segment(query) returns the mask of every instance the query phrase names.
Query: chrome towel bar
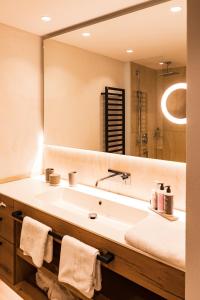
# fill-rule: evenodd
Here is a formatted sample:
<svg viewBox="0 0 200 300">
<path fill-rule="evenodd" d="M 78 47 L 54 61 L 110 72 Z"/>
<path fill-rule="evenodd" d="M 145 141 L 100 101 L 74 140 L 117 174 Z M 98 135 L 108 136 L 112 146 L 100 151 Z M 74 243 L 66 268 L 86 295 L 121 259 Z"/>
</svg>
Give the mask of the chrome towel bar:
<svg viewBox="0 0 200 300">
<path fill-rule="evenodd" d="M 105 251 L 100 251 L 100 253 L 101 254 L 97 255 L 97 259 L 106 264 L 110 263 L 114 258 L 114 254 L 108 251 L 104 252 Z M 12 213 L 12 217 L 17 221 L 21 223 L 23 222 L 24 215 L 23 215 L 22 211 L 15 211 L 13 212 Z M 53 231 L 50 231 L 48 234 L 52 236 L 57 242 L 61 243 L 62 239 L 64 235 L 61 234 Z"/>
</svg>

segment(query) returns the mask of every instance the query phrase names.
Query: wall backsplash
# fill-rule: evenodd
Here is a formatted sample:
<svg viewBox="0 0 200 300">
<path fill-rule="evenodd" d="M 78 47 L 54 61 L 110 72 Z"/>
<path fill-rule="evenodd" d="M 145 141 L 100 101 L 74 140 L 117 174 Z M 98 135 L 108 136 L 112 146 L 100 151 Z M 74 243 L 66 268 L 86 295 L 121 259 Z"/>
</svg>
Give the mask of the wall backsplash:
<svg viewBox="0 0 200 300">
<path fill-rule="evenodd" d="M 70 171 L 78 171 L 78 179 L 79 183 L 91 186 L 95 185 L 96 180 L 107 175 L 108 174 L 107 170 L 110 168 L 131 173 L 131 183 L 126 184 L 119 178 L 112 178 L 99 183 L 99 188 L 105 189 L 114 192 L 148 201 L 150 198 L 154 181 L 158 180 L 172 186 L 172 190 L 175 196 L 174 199 L 174 206 L 178 209 L 185 210 L 186 195 L 186 164 L 183 163 L 159 160 L 130 156 L 126 156 L 114 154 L 104 153 L 94 151 L 77 149 L 57 146 L 53 146 L 47 145 L 44 150 L 44 167 L 53 167 L 60 173 L 62 177 L 66 179 Z"/>
</svg>

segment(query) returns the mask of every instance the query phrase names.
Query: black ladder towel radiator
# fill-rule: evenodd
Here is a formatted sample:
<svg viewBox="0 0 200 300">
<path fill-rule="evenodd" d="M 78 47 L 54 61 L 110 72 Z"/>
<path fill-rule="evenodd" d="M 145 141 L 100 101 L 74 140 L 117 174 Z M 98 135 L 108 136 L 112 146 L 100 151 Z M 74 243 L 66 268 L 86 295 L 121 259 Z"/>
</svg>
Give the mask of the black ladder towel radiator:
<svg viewBox="0 0 200 300">
<path fill-rule="evenodd" d="M 105 151 L 111 153 L 125 154 L 125 89 L 117 88 L 113 87 L 109 87 L 105 86 L 105 92 L 101 93 L 105 98 L 104 113 L 105 111 Z"/>
</svg>

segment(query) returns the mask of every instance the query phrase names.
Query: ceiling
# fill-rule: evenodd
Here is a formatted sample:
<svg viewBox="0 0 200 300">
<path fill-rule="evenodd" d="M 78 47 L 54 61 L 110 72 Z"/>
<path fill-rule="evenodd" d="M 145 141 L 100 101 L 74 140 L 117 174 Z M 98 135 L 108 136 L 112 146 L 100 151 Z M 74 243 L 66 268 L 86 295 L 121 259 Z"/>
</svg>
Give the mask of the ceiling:
<svg viewBox="0 0 200 300">
<path fill-rule="evenodd" d="M 173 0 L 168 2 L 145 9 L 107 21 L 65 34 L 57 37 L 56 40 L 100 54 L 114 58 L 123 61 L 134 61 L 152 68 L 157 69 L 161 68 L 158 62 L 169 60 L 173 62 L 172 66 L 186 66 L 186 0 Z M 178 13 L 172 13 L 170 10 L 171 7 L 176 5 L 181 5 L 183 9 Z M 92 36 L 85 38 L 82 36 L 82 32 L 90 32 Z M 126 53 L 126 49 L 133 49 L 133 53 Z"/>
<path fill-rule="evenodd" d="M 147 2 L 149 0 L 0 0 L 0 23 L 15 27 L 26 31 L 34 33 L 39 35 L 43 35 L 68 26 L 112 12 L 130 6 L 143 2 Z M 52 18 L 52 22 L 45 23 L 40 20 L 41 16 L 49 16 Z"/>
<path fill-rule="evenodd" d="M 175 66 L 186 65 L 186 0 L 173 0 L 168 2 L 121 17 L 97 24 L 84 29 L 91 32 L 91 37 L 87 39 L 83 39 L 81 35 L 83 29 L 72 32 L 59 37 L 59 40 L 84 49 L 123 61 L 136 61 L 147 66 L 154 68 L 159 68 L 158 62 L 162 60 L 172 60 Z M 143 2 L 147 2 L 150 0 L 64 0 L 0 0 L 0 23 L 15 27 L 39 35 L 43 35 L 90 19 Z M 172 14 L 169 9 L 173 5 L 180 5 L 184 8 L 180 13 Z M 52 18 L 51 22 L 45 23 L 41 21 L 41 16 L 49 16 Z M 131 47 L 135 52 L 128 54 L 124 51 Z"/>
</svg>

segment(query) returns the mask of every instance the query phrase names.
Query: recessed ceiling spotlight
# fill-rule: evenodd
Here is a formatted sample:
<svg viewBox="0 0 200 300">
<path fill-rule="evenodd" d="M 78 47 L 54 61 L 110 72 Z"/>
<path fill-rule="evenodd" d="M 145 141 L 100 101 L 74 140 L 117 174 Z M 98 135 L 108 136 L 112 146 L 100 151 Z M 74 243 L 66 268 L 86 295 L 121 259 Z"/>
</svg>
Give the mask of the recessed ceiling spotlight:
<svg viewBox="0 0 200 300">
<path fill-rule="evenodd" d="M 176 13 L 181 11 L 182 9 L 182 7 L 180 6 L 173 6 L 170 8 L 171 12 Z"/>
<path fill-rule="evenodd" d="M 41 19 L 43 22 L 50 22 L 51 21 L 51 17 L 47 16 L 42 16 Z"/>
<path fill-rule="evenodd" d="M 82 35 L 83 37 L 87 37 L 91 36 L 91 33 L 87 32 L 83 32 Z"/>
<path fill-rule="evenodd" d="M 131 49 L 127 49 L 126 52 L 129 53 L 133 53 L 133 50 Z"/>
</svg>

